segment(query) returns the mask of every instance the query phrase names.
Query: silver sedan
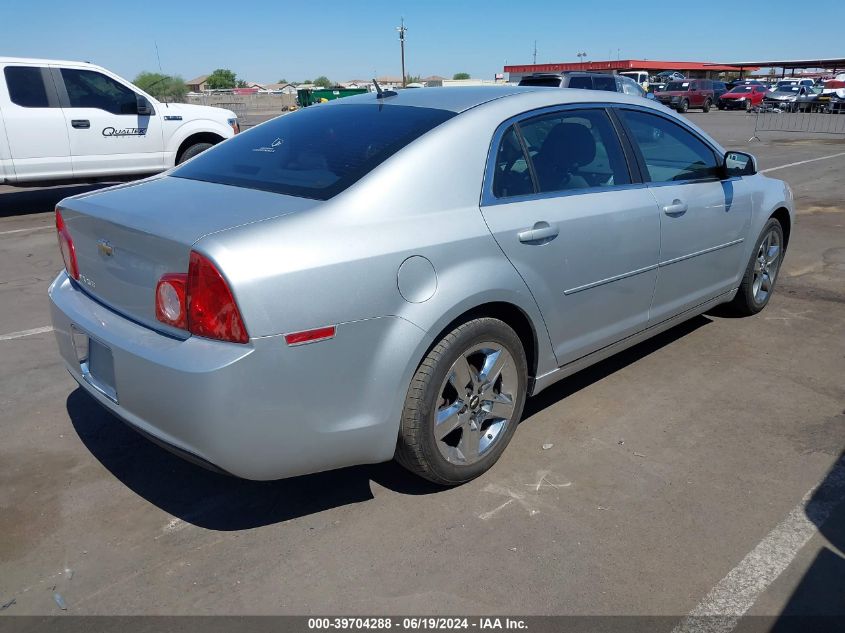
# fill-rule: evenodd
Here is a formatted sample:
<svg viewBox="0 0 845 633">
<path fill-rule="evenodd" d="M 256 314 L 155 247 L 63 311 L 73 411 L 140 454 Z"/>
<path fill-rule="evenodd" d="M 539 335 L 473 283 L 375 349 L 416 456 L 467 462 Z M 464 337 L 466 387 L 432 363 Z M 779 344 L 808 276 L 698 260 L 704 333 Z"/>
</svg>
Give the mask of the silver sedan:
<svg viewBox="0 0 845 633">
<path fill-rule="evenodd" d="M 787 184 L 758 174 L 753 156 L 725 150 L 690 122 L 661 105 L 621 94 L 544 88 L 488 87 L 409 90 L 363 95 L 314 106 L 264 123 L 157 177 L 65 199 L 55 213 L 65 268 L 49 289 L 58 348 L 73 378 L 103 406 L 150 438 L 193 461 L 248 479 L 271 479 L 395 458 L 413 472 L 443 485 L 463 483 L 493 466 L 515 433 L 526 399 L 572 373 L 724 302 L 744 316 L 761 311 L 770 300 L 793 226 L 793 196 Z"/>
</svg>

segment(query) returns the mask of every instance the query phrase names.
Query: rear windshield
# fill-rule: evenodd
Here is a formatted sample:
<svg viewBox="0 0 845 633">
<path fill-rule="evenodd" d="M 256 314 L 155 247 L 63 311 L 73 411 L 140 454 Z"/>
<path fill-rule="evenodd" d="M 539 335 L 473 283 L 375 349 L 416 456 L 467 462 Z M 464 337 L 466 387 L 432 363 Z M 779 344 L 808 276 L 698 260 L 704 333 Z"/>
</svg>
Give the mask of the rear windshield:
<svg viewBox="0 0 845 633">
<path fill-rule="evenodd" d="M 236 136 L 227 142 L 200 155 L 170 173 L 176 177 L 225 184 L 321 200 L 328 199 L 350 186 L 389 157 L 423 134 L 454 116 L 454 112 L 437 109 L 393 105 L 340 104 L 310 106 L 292 114 L 285 115 Z"/>
<path fill-rule="evenodd" d="M 688 82 L 669 82 L 666 86 L 665 91 L 687 91 L 689 87 L 690 83 Z"/>
<path fill-rule="evenodd" d="M 561 81 L 559 77 L 553 76 L 548 76 L 544 77 L 527 77 L 520 80 L 519 85 L 522 86 L 547 87 L 560 87 Z"/>
</svg>

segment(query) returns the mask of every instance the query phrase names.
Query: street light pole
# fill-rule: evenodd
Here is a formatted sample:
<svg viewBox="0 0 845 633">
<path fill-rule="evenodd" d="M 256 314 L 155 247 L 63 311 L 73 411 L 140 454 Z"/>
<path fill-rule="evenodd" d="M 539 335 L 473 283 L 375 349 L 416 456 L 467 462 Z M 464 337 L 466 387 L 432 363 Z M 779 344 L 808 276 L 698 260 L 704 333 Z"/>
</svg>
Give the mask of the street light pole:
<svg viewBox="0 0 845 633">
<path fill-rule="evenodd" d="M 402 86 L 405 87 L 406 85 L 405 60 L 405 54 L 404 50 L 405 42 L 405 34 L 407 29 L 404 25 L 404 18 L 402 18 L 400 26 L 395 28 L 399 33 L 400 46 L 401 50 L 402 81 Z"/>
</svg>

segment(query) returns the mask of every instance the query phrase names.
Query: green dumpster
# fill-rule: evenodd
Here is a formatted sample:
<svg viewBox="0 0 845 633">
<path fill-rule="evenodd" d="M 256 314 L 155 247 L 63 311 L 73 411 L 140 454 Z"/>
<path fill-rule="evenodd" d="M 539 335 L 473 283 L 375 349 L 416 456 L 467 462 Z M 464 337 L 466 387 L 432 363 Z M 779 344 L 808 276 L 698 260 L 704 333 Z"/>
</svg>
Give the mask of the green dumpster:
<svg viewBox="0 0 845 633">
<path fill-rule="evenodd" d="M 305 107 L 317 103 L 369 92 L 366 88 L 347 88 L 335 87 L 337 88 L 315 89 L 300 89 L 297 91 L 298 97 L 298 106 Z"/>
</svg>

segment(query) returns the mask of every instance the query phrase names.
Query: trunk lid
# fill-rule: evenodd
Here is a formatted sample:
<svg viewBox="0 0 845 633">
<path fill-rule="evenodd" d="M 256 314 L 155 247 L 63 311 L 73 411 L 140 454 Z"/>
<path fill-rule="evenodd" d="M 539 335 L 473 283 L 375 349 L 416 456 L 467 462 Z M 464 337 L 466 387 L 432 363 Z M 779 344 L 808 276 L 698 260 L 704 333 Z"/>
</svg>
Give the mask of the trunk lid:
<svg viewBox="0 0 845 633">
<path fill-rule="evenodd" d="M 190 252 L 193 245 L 204 236 L 239 226 L 305 210 L 320 205 L 318 201 L 249 189 L 172 177 L 157 177 L 151 180 L 128 184 L 63 200 L 58 204 L 74 244 L 80 272 L 79 283 L 85 292 L 112 309 L 144 325 L 179 336 L 184 336 L 184 332 L 161 323 L 155 317 L 155 288 L 162 274 L 173 272 L 187 272 Z"/>
</svg>

